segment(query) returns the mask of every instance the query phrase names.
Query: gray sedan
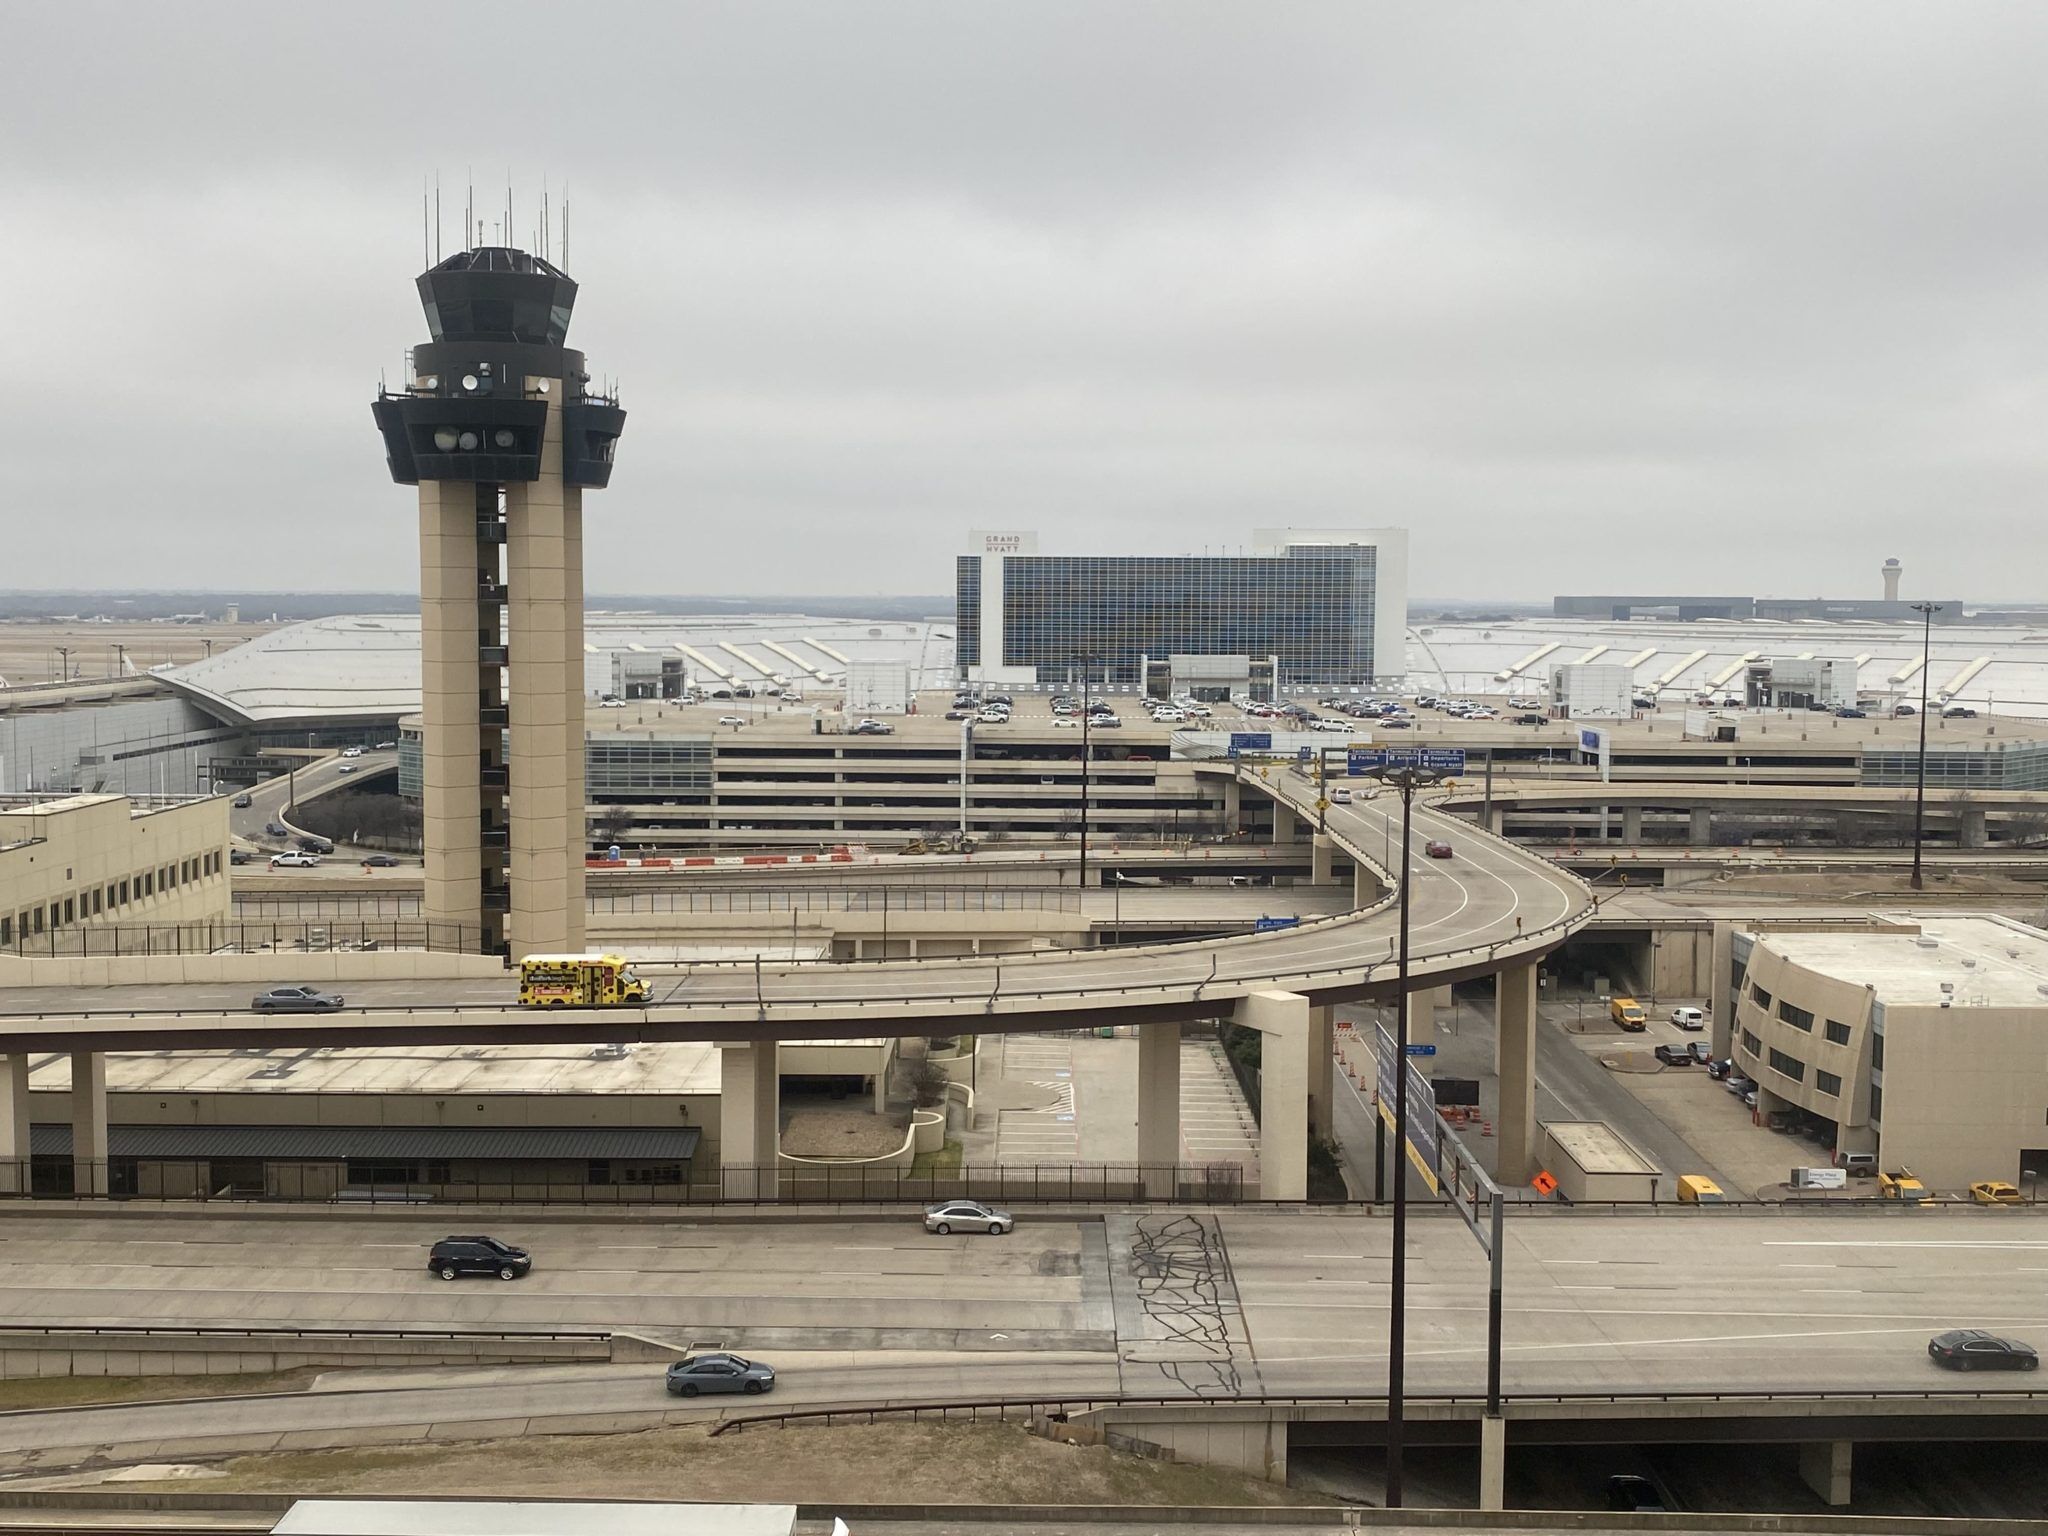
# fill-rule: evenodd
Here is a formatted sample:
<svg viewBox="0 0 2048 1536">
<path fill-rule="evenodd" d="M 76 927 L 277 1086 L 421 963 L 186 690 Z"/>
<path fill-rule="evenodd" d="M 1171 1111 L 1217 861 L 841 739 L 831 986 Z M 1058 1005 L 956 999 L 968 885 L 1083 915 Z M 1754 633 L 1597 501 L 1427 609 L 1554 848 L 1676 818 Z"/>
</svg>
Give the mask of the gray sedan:
<svg viewBox="0 0 2048 1536">
<path fill-rule="evenodd" d="M 1014 1226 L 1014 1217 L 1007 1211 L 977 1201 L 957 1200 L 927 1206 L 924 1215 L 924 1227 L 929 1232 L 945 1235 L 957 1230 L 964 1232 L 983 1232 L 993 1236 L 1009 1232 Z"/>
<path fill-rule="evenodd" d="M 252 1001 L 252 1008 L 259 1012 L 286 1011 L 307 1012 L 338 1011 L 344 1006 L 343 996 L 324 992 L 308 986 L 288 986 L 273 989 L 258 995 Z"/>
<path fill-rule="evenodd" d="M 771 1367 L 733 1354 L 720 1352 L 688 1357 L 670 1364 L 666 1373 L 666 1389 L 672 1395 L 687 1397 L 713 1393 L 737 1393 L 758 1394 L 773 1388 L 775 1373 Z"/>
</svg>

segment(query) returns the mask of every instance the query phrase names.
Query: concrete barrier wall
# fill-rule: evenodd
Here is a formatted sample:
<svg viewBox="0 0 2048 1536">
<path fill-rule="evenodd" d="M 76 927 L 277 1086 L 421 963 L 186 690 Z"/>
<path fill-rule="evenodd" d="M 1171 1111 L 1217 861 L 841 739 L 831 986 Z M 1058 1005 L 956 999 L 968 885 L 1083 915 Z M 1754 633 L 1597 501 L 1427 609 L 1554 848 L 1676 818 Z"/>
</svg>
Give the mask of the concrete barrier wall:
<svg viewBox="0 0 2048 1536">
<path fill-rule="evenodd" d="M 636 1335 L 581 1339 L 520 1338 L 515 1336 L 441 1337 L 296 1336 L 287 1334 L 185 1335 L 139 1331 L 131 1333 L 0 1335 L 0 1378 L 243 1374 L 311 1367 L 540 1364 L 583 1362 L 635 1362 L 673 1358 L 676 1351 Z"/>
<path fill-rule="evenodd" d="M 312 984 L 344 984 L 350 981 L 492 978 L 507 975 L 503 962 L 496 957 L 424 951 L 378 950 L 315 953 L 128 956 L 101 958 L 0 956 L 0 987 L 156 985 L 245 982 L 255 990 L 287 980 Z"/>
</svg>

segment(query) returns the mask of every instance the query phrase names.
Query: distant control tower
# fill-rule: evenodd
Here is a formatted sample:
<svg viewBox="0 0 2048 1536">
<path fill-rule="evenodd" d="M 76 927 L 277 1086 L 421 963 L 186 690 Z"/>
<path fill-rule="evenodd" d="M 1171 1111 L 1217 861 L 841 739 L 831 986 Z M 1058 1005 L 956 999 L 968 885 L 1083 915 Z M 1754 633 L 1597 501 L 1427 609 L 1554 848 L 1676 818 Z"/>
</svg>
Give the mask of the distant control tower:
<svg viewBox="0 0 2048 1536">
<path fill-rule="evenodd" d="M 1886 560 L 1882 568 L 1884 587 L 1884 601 L 1896 603 L 1899 599 L 1899 588 L 1902 571 L 1901 561 L 1894 557 Z"/>
<path fill-rule="evenodd" d="M 581 950 L 584 940 L 584 753 L 582 492 L 607 485 L 625 416 L 615 400 L 590 394 L 582 354 L 563 346 L 578 286 L 551 263 L 515 248 L 478 246 L 440 262 L 416 279 L 432 340 L 412 349 L 411 376 L 401 393 L 380 393 L 372 408 L 394 481 L 419 487 L 424 737 L 422 771 L 427 919 L 482 927 L 486 949 L 506 956 Z"/>
</svg>

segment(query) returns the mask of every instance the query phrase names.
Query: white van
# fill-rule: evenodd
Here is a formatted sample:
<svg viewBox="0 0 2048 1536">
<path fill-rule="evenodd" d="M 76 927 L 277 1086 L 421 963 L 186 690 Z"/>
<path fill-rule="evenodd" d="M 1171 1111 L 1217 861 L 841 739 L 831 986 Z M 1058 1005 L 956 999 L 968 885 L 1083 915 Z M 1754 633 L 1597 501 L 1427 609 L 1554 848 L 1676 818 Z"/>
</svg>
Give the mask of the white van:
<svg viewBox="0 0 2048 1536">
<path fill-rule="evenodd" d="M 1682 1030 L 1699 1031 L 1705 1028 L 1706 1020 L 1704 1012 L 1697 1007 L 1680 1006 L 1672 1008 L 1669 1021 Z"/>
</svg>

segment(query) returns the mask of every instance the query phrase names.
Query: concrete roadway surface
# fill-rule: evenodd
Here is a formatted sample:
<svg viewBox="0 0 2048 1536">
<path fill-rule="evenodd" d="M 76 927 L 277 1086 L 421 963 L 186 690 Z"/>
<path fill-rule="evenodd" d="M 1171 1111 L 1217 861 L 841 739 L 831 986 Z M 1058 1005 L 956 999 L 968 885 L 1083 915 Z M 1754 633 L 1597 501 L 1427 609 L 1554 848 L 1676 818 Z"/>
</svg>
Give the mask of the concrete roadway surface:
<svg viewBox="0 0 2048 1536">
<path fill-rule="evenodd" d="M 395 768 L 397 752 L 365 750 L 360 757 L 344 758 L 339 753 L 315 759 L 292 774 L 282 774 L 246 789 L 253 803 L 247 809 L 230 806 L 229 825 L 232 838 L 253 848 L 278 849 L 289 845 L 289 840 L 268 836 L 263 829 L 285 809 L 289 796 L 295 793 L 300 801 L 358 778 Z"/>
<path fill-rule="evenodd" d="M 537 1269 L 524 1282 L 441 1282 L 424 1272 L 424 1248 L 452 1219 L 212 1220 L 24 1215 L 7 1219 L 0 1279 L 13 1323 L 88 1324 L 626 1328 L 683 1345 L 721 1342 L 781 1365 L 776 1404 L 1049 1395 L 1379 1394 L 1385 1385 L 1389 1221 L 1362 1213 L 1230 1210 L 1023 1219 L 1010 1238 L 928 1238 L 909 1216 L 867 1221 L 615 1223 L 494 1220 L 496 1235 L 532 1247 Z M 1857 1217 L 1669 1211 L 1654 1217 L 1559 1211 L 1510 1216 L 1503 1376 L 1509 1392 L 1923 1390 L 2034 1387 L 2033 1376 L 1956 1377 L 1927 1360 L 1926 1338 L 1951 1326 L 1982 1326 L 2048 1346 L 2048 1224 L 2023 1211 L 1928 1210 Z M 617 1411 L 664 1404 L 658 1367 L 414 1371 L 334 1378 L 329 1385 L 388 1381 L 390 1389 L 8 1415 L 4 1437 L 17 1448 L 138 1444 L 167 1435 L 334 1431 L 369 1425 Z M 1486 1263 L 1463 1225 L 1438 1211 L 1413 1224 L 1407 1354 L 1411 1392 L 1479 1394 L 1485 1380 Z"/>
<path fill-rule="evenodd" d="M 1145 1003 L 1149 992 L 1203 988 L 1220 1003 L 1261 987 L 1297 987 L 1310 993 L 1341 980 L 1334 972 L 1390 971 L 1398 923 L 1390 902 L 1369 915 L 1219 941 L 913 962 L 795 966 L 695 966 L 656 991 L 648 1015 L 681 1009 L 680 1019 L 619 1012 L 606 1021 L 623 1038 L 661 1038 L 698 1008 L 751 1022 L 758 1014 L 795 1027 L 870 1029 L 864 1010 L 882 1002 L 954 1006 L 978 1016 L 1018 1018 L 1018 1001 L 1043 992 L 1055 1011 L 1070 1003 L 1100 1016 L 1122 1002 Z M 1473 950 L 1506 943 L 1592 911 L 1585 885 L 1556 867 L 1440 813 L 1416 807 L 1411 942 L 1417 968 L 1427 972 L 1431 956 L 1459 953 L 1463 963 L 1484 962 Z M 0 993 L 0 1015 L 59 1011 L 70 1021 L 63 1042 L 83 1045 L 122 1026 L 103 1017 L 135 1007 L 118 988 L 93 993 L 94 1007 L 80 1011 L 76 992 L 13 988 Z M 1386 794 L 1374 801 L 1329 809 L 1331 830 L 1363 849 L 1398 848 L 1399 801 Z M 246 1008 L 240 989 L 227 998 L 218 987 L 159 990 L 158 995 L 195 1017 L 159 1045 L 198 1048 L 210 1043 L 201 1022 L 209 1010 Z M 491 1020 L 433 1022 L 374 1013 L 349 1019 L 353 1028 L 401 1041 L 440 1030 L 452 1039 L 489 1030 Z M 333 1031 L 334 1015 L 277 1015 L 264 1022 L 278 1044 Z M 411 986 L 406 1002 L 415 1007 L 472 1002 L 471 984 L 422 981 Z M 1451 841 L 1455 857 L 1435 861 L 1420 854 L 1431 837 Z M 24 1048 L 50 1049 L 56 1041 L 24 1038 Z M 510 1003 L 509 980 L 497 996 Z"/>
</svg>

